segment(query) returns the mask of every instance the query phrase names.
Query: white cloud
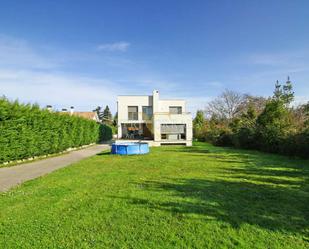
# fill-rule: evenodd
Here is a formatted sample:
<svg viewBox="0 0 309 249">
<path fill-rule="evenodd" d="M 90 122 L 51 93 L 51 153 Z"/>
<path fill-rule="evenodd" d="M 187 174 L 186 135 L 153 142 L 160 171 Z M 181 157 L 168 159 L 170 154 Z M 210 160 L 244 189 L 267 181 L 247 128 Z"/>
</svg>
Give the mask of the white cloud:
<svg viewBox="0 0 309 249">
<path fill-rule="evenodd" d="M 295 97 L 295 98 L 292 104 L 294 106 L 296 106 L 307 103 L 308 101 L 309 103 L 309 97 L 307 96 L 298 95 L 296 96 Z"/>
<path fill-rule="evenodd" d="M 184 97 L 188 102 L 188 111 L 195 111 L 195 109 L 202 108 L 207 99 L 203 98 L 193 97 L 188 89 L 183 87 L 180 83 L 167 80 L 152 73 L 147 68 L 141 67 L 138 74 L 131 72 L 132 62 L 110 55 L 101 61 L 116 70 L 114 65 L 122 65 L 129 71 L 125 74 L 108 79 L 104 77 L 97 76 L 83 77 L 83 71 L 77 71 L 68 74 L 65 70 L 66 65 L 72 65 L 81 58 L 87 57 L 87 64 L 95 63 L 98 64 L 97 58 L 88 53 L 69 51 L 65 51 L 65 55 L 54 48 L 50 48 L 46 49 L 36 45 L 31 44 L 24 40 L 0 35 L 0 96 L 5 95 L 12 100 L 17 99 L 23 102 L 39 103 L 42 107 L 49 104 L 58 109 L 71 107 L 71 105 L 75 106 L 76 110 L 91 110 L 98 105 L 109 105 L 112 111 L 116 111 L 116 101 L 117 95 L 124 94 L 151 94 L 153 89 L 157 89 L 161 92 L 162 98 L 179 98 Z M 130 44 L 123 42 L 112 44 L 101 44 L 101 50 L 125 51 Z M 134 72 L 136 71 L 136 65 L 134 65 Z"/>
<path fill-rule="evenodd" d="M 48 69 L 56 67 L 56 63 L 50 58 L 41 55 L 36 51 L 25 41 L 21 39 L 17 39 L 2 35 L 0 35 L 0 65 L 3 69 L 3 67 L 11 67 L 20 68 L 24 67 L 36 69 Z"/>
<path fill-rule="evenodd" d="M 286 68 L 287 67 L 292 68 L 296 71 L 302 71 L 307 63 L 308 52 L 309 51 L 306 50 L 302 51 L 291 51 L 287 52 L 267 53 L 259 53 L 251 54 L 248 58 L 248 62 L 253 64 L 256 65 Z"/>
<path fill-rule="evenodd" d="M 0 70 L 0 87 L 1 91 L 0 95 L 4 95 L 13 100 L 18 99 L 23 102 L 39 103 L 42 106 L 50 104 L 59 109 L 66 107 L 75 106 L 77 110 L 89 110 L 99 105 L 104 105 L 108 104 L 115 112 L 115 104 L 117 93 L 117 86 L 112 82 L 107 80 L 52 73 L 46 73 L 21 70 Z"/>
<path fill-rule="evenodd" d="M 130 43 L 126 42 L 114 42 L 116 43 L 111 43 L 101 44 L 97 46 L 97 50 L 102 51 L 111 51 L 111 52 L 115 51 L 126 52 L 130 45 Z"/>
<path fill-rule="evenodd" d="M 210 81 L 212 82 L 207 82 L 204 84 L 208 87 L 209 86 L 216 88 L 223 88 L 224 86 L 225 85 L 221 82 L 217 81 Z"/>
</svg>

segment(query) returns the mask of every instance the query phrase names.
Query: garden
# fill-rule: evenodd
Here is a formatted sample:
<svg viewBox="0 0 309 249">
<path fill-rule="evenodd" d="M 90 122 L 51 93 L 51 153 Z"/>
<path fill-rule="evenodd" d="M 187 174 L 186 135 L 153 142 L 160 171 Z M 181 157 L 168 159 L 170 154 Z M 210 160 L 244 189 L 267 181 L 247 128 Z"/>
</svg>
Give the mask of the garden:
<svg viewBox="0 0 309 249">
<path fill-rule="evenodd" d="M 249 150 L 216 147 L 207 143 L 196 142 L 193 147 L 168 147 L 151 148 L 151 154 L 135 156 L 123 156 L 113 155 L 106 151 L 40 178 L 25 183 L 0 195 L 0 248 L 187 248 L 309 248 L 308 216 L 309 196 L 309 161 Z"/>
</svg>

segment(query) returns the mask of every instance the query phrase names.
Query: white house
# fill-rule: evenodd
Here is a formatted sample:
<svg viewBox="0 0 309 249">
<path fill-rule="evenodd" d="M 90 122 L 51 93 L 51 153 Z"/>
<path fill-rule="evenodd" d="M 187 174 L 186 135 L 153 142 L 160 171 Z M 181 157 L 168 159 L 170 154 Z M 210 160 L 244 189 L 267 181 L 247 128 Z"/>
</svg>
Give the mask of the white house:
<svg viewBox="0 0 309 249">
<path fill-rule="evenodd" d="M 157 146 L 168 144 L 181 144 L 191 146 L 192 144 L 192 118 L 191 113 L 186 112 L 185 100 L 161 100 L 159 97 L 159 92 L 155 89 L 152 95 L 138 96 L 130 95 L 132 96 L 118 96 L 117 102 L 118 118 L 118 139 L 125 140 L 144 140 L 150 143 L 150 145 Z"/>
</svg>

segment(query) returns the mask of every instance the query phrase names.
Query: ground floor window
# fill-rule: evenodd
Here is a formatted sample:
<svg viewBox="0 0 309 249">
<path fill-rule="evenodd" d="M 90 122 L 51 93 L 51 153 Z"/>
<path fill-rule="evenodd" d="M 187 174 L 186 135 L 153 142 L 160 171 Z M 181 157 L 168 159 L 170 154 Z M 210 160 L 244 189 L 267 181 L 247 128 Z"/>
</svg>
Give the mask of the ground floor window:
<svg viewBox="0 0 309 249">
<path fill-rule="evenodd" d="M 161 140 L 171 140 L 169 141 L 178 140 L 186 140 L 186 124 L 161 124 Z"/>
<path fill-rule="evenodd" d="M 122 139 L 134 139 L 145 140 L 149 140 L 153 139 L 153 131 L 152 124 L 140 123 L 123 123 L 121 124 L 122 132 Z"/>
</svg>

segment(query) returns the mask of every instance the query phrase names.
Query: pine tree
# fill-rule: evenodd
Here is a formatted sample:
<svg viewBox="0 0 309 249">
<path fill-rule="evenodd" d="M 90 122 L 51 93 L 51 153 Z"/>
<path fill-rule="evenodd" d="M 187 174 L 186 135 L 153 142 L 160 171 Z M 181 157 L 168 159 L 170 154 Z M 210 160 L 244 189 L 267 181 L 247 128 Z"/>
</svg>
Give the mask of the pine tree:
<svg viewBox="0 0 309 249">
<path fill-rule="evenodd" d="M 105 108 L 105 110 L 104 108 L 102 119 L 103 123 L 107 124 L 111 124 L 112 122 L 112 113 L 111 113 L 109 108 L 107 104 Z"/>
<path fill-rule="evenodd" d="M 103 117 L 102 107 L 98 106 L 97 108 L 93 110 L 93 111 L 97 113 L 98 116 L 100 121 L 102 121 Z"/>
<path fill-rule="evenodd" d="M 275 87 L 273 98 L 273 99 L 277 101 L 282 101 L 287 107 L 294 99 L 294 94 L 292 84 L 289 77 L 288 78 L 285 84 L 280 86 L 279 81 L 276 82 Z"/>
<path fill-rule="evenodd" d="M 275 86 L 275 88 L 273 98 L 276 100 L 280 100 L 282 97 L 283 92 L 282 91 L 281 85 L 277 79 Z"/>
<path fill-rule="evenodd" d="M 294 94 L 292 84 L 290 80 L 290 77 L 288 76 L 287 80 L 285 85 L 283 85 L 283 93 L 282 98 L 285 104 L 287 104 L 287 105 L 291 103 L 294 99 Z"/>
</svg>

